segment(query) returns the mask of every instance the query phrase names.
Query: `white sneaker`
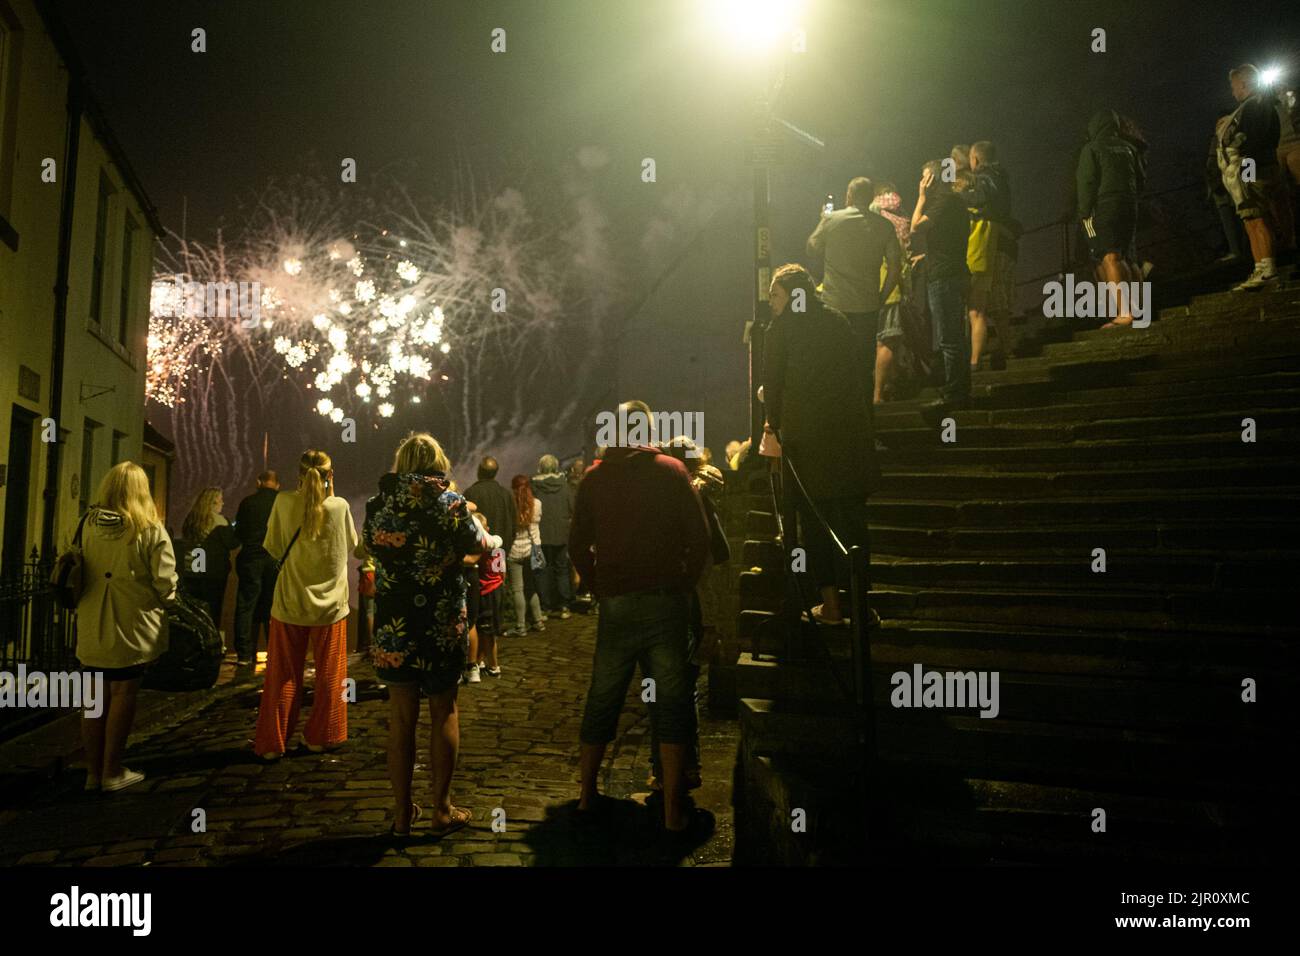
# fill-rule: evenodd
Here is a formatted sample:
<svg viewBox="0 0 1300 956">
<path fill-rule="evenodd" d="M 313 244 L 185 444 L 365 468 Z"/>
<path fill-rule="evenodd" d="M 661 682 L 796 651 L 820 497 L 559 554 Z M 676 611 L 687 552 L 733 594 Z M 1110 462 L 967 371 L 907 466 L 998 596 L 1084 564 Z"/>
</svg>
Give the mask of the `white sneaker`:
<svg viewBox="0 0 1300 956">
<path fill-rule="evenodd" d="M 466 683 L 480 683 L 481 681 L 480 669 L 478 664 L 471 664 L 467 670 Z"/>
<path fill-rule="evenodd" d="M 145 774 L 124 767 L 122 774 L 116 777 L 106 777 L 102 780 L 101 787 L 102 791 L 107 792 L 119 791 L 139 783 L 145 779 Z"/>
<path fill-rule="evenodd" d="M 1266 273 L 1257 266 L 1255 270 L 1250 277 L 1241 283 L 1234 287 L 1234 291 L 1246 291 L 1260 288 L 1269 283 L 1276 282 L 1279 280 L 1279 276 L 1275 270 Z"/>
<path fill-rule="evenodd" d="M 560 614 L 560 618 L 563 620 L 568 620 L 571 616 L 571 612 L 567 609 L 563 609 Z"/>
</svg>

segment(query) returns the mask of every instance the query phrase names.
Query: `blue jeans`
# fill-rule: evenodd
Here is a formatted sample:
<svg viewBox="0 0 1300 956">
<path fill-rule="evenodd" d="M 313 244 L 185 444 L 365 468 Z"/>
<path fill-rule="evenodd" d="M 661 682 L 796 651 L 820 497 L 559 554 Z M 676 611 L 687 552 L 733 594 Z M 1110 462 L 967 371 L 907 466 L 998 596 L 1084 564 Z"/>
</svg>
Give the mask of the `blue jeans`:
<svg viewBox="0 0 1300 956">
<path fill-rule="evenodd" d="M 615 739 L 619 717 L 638 663 L 643 677 L 653 681 L 654 697 L 648 704 L 654 738 L 665 744 L 690 744 L 693 739 L 692 722 L 694 682 L 690 679 L 687 645 L 691 598 L 686 591 L 659 589 L 600 599 L 597 640 L 591 681 L 585 705 L 580 737 L 583 744 L 606 744 Z"/>
<path fill-rule="evenodd" d="M 546 566 L 538 572 L 538 587 L 544 611 L 559 611 L 568 607 L 572 599 L 572 591 L 570 573 L 570 563 L 567 544 L 543 544 L 541 548 L 546 560 Z"/>
<path fill-rule="evenodd" d="M 970 398 L 970 345 L 967 335 L 965 305 L 966 277 L 953 277 L 932 280 L 927 283 L 928 301 L 932 320 L 937 331 L 938 347 L 944 362 L 944 383 L 939 392 L 944 401 L 964 401 Z"/>
</svg>

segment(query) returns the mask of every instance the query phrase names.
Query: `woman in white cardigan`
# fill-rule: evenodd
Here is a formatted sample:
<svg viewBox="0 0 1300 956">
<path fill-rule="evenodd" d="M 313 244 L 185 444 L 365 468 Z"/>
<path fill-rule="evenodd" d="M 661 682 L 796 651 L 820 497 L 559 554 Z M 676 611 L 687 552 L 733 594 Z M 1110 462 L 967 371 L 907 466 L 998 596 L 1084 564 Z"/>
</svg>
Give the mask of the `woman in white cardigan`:
<svg viewBox="0 0 1300 956">
<path fill-rule="evenodd" d="M 515 520 L 517 532 L 507 556 L 507 572 L 515 613 L 515 626 L 506 636 L 524 636 L 527 627 L 526 610 L 531 611 L 532 625 L 538 631 L 545 630 L 545 620 L 535 586 L 531 588 L 532 593 L 526 596 L 526 587 L 532 574 L 531 557 L 533 547 L 541 547 L 540 528 L 542 503 L 533 496 L 529 478 L 524 475 L 516 475 L 510 484 L 516 511 Z"/>
<path fill-rule="evenodd" d="M 82 734 L 87 763 L 86 790 L 117 791 L 142 781 L 144 774 L 122 766 L 122 758 L 134 719 L 139 685 L 146 666 L 166 650 L 164 607 L 175 602 L 178 582 L 173 545 L 158 517 L 144 470 L 128 460 L 113 467 L 100 484 L 96 501 L 82 518 L 83 590 L 77 607 L 77 657 L 85 670 L 102 673 L 107 700 L 98 717 L 82 716 Z"/>
</svg>

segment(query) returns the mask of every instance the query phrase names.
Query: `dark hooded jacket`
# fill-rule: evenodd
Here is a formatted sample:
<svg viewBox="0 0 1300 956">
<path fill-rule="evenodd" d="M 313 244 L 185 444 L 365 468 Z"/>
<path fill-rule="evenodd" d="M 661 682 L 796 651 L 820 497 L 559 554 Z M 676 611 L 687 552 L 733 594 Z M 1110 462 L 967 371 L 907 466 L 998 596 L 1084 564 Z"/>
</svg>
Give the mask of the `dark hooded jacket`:
<svg viewBox="0 0 1300 956">
<path fill-rule="evenodd" d="M 1113 111 L 1103 110 L 1093 116 L 1088 125 L 1089 139 L 1080 152 L 1076 173 L 1077 187 L 1077 211 L 1080 218 L 1091 218 L 1100 202 L 1136 201 L 1145 180 L 1145 171 L 1138 152 L 1132 144 L 1120 136 L 1118 118 Z"/>
<path fill-rule="evenodd" d="M 805 313 L 794 313 L 789 307 L 773 320 L 765 339 L 764 406 L 768 421 L 778 433 L 783 451 L 788 454 L 808 495 L 813 498 L 864 497 L 878 485 L 879 473 L 868 412 L 870 399 L 857 357 L 862 353 L 845 316 L 811 296 Z"/>
<path fill-rule="evenodd" d="M 572 491 L 566 475 L 559 473 L 533 475 L 530 481 L 534 496 L 543 504 L 539 528 L 542 545 L 564 545 L 568 540 L 573 507 Z"/>
</svg>

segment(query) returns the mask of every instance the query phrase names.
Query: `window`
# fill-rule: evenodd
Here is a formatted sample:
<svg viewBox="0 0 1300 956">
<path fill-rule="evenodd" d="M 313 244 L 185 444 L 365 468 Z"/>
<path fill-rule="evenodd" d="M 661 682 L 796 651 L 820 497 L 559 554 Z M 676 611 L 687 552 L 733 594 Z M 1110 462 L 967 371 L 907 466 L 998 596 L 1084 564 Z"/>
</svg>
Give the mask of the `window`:
<svg viewBox="0 0 1300 956">
<path fill-rule="evenodd" d="M 133 285 L 132 276 L 133 254 L 138 228 L 133 216 L 127 213 L 124 218 L 121 281 L 119 312 L 118 341 L 123 346 L 128 346 L 129 324 L 131 312 Z"/>
<path fill-rule="evenodd" d="M 9 215 L 15 162 L 15 141 L 17 122 L 17 99 L 20 71 L 19 66 L 22 35 L 20 25 L 7 0 L 0 0 L 0 231 L 11 246 L 16 246 L 16 236 L 4 217 Z"/>
<path fill-rule="evenodd" d="M 99 179 L 91 294 L 90 319 L 97 324 L 102 324 L 103 287 L 105 278 L 110 202 L 114 191 L 105 173 L 101 169 Z"/>
<path fill-rule="evenodd" d="M 101 425 L 87 418 L 84 422 L 81 455 L 81 466 L 79 480 L 79 494 L 80 512 L 83 513 L 92 501 L 95 490 L 95 482 L 94 465 L 95 433 Z"/>
</svg>

